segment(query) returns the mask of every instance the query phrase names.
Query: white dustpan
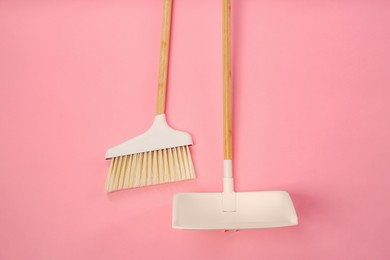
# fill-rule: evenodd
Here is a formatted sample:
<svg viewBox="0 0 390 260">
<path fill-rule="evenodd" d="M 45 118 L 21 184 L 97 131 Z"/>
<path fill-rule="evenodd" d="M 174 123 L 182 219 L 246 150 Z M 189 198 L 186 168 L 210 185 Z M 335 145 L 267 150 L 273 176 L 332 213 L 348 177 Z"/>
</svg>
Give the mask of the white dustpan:
<svg viewBox="0 0 390 260">
<path fill-rule="evenodd" d="M 259 192 L 243 192 L 221 193 L 194 193 L 178 194 L 174 196 L 173 223 L 172 221 L 173 228 L 181 229 L 200 230 L 236 230 L 249 229 L 272 228 L 297 225 L 298 221 L 292 202 L 288 193 L 284 191 L 261 191 Z"/>
<path fill-rule="evenodd" d="M 272 228 L 298 225 L 298 219 L 291 199 L 288 193 L 284 191 L 234 192 L 233 176 L 232 171 L 232 144 L 231 111 L 230 48 L 230 0 L 223 0 L 223 31 L 224 85 L 224 178 L 223 193 L 193 193 L 175 194 L 173 201 L 172 227 L 177 229 L 200 230 L 234 230 L 249 229 Z"/>
<path fill-rule="evenodd" d="M 200 230 L 234 230 L 251 229 L 272 228 L 298 225 L 298 219 L 291 199 L 288 193 L 284 191 L 268 191 L 246 192 L 234 192 L 232 175 L 231 160 L 225 160 L 225 165 L 224 172 L 225 176 L 224 181 L 224 191 L 219 193 L 193 193 L 175 194 L 173 201 L 172 227 L 177 229 Z"/>
</svg>

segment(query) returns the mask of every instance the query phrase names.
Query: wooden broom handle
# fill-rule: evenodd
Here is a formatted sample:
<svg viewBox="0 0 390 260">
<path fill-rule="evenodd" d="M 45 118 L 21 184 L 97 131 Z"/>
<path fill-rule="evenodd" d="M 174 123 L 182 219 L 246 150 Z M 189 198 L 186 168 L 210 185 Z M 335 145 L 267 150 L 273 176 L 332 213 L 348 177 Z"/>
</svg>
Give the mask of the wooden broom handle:
<svg viewBox="0 0 390 260">
<path fill-rule="evenodd" d="M 156 115 L 163 114 L 165 113 L 166 87 L 167 88 L 168 64 L 169 55 L 170 37 L 171 18 L 172 8 L 172 0 L 164 0 L 163 12 L 162 27 L 162 33 L 160 53 L 159 75 L 158 82 L 158 89 L 156 109 Z"/>
<path fill-rule="evenodd" d="M 231 93 L 231 60 L 230 25 L 230 11 L 231 7 L 230 0 L 223 0 L 223 98 L 224 130 L 224 160 L 232 160 L 232 121 L 231 104 L 232 100 Z"/>
</svg>

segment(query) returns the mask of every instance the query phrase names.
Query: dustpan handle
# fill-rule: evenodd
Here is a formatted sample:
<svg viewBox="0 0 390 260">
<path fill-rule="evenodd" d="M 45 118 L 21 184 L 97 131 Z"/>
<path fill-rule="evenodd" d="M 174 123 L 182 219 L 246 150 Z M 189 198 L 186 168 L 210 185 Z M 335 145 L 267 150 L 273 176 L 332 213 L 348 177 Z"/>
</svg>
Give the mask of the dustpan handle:
<svg viewBox="0 0 390 260">
<path fill-rule="evenodd" d="M 159 75 L 158 82 L 158 89 L 156 109 L 156 115 L 163 114 L 165 113 L 166 87 L 167 88 L 168 64 L 169 55 L 170 39 L 171 20 L 172 6 L 172 0 L 164 0 L 163 12 L 162 27 L 162 31 L 160 53 Z"/>
<path fill-rule="evenodd" d="M 223 112 L 224 118 L 223 122 L 224 126 L 224 160 L 232 160 L 232 128 L 231 97 L 231 60 L 230 25 L 230 0 L 223 0 Z"/>
<path fill-rule="evenodd" d="M 231 75 L 231 48 L 230 17 L 230 13 L 231 7 L 230 0 L 223 0 L 223 107 L 224 141 L 224 175 L 223 184 L 224 196 L 228 196 L 225 194 L 233 194 L 234 192 L 233 170 L 232 167 L 232 98 Z"/>
</svg>

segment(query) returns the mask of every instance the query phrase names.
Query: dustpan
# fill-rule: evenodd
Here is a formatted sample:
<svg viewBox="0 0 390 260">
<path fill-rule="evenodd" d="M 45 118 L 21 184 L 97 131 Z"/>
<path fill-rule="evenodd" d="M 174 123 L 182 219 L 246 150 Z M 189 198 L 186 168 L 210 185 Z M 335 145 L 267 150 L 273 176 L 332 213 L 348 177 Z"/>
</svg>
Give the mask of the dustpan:
<svg viewBox="0 0 390 260">
<path fill-rule="evenodd" d="M 223 192 L 211 193 L 190 193 L 176 194 L 173 199 L 172 223 L 172 227 L 176 229 L 199 230 L 234 230 L 251 229 L 272 228 L 298 225 L 298 220 L 293 203 L 289 195 L 286 191 L 266 191 L 244 192 L 235 192 L 232 171 L 232 140 L 231 113 L 230 44 L 230 0 L 223 0 L 223 32 L 224 84 L 224 167 Z"/>
<path fill-rule="evenodd" d="M 200 230 L 237 230 L 250 229 L 273 228 L 297 225 L 298 221 L 291 198 L 287 192 L 283 191 L 236 192 L 224 192 L 220 193 L 192 193 L 178 194 L 174 196 L 173 223 L 172 221 L 173 228 L 181 229 Z"/>
</svg>

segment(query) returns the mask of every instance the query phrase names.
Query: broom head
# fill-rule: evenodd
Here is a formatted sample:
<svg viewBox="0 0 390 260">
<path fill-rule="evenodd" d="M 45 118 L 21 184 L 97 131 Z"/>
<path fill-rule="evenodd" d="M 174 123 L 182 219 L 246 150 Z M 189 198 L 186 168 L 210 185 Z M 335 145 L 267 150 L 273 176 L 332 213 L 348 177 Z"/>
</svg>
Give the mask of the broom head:
<svg viewBox="0 0 390 260">
<path fill-rule="evenodd" d="M 111 162 L 106 183 L 106 192 L 110 192 L 125 189 L 165 183 L 186 180 L 195 178 L 194 169 L 189 148 L 192 143 L 192 138 L 188 133 L 176 130 L 170 127 L 166 121 L 165 114 L 161 114 L 156 116 L 152 125 L 146 132 L 138 136 L 108 150 L 105 157 L 107 159 L 111 159 Z"/>
</svg>

